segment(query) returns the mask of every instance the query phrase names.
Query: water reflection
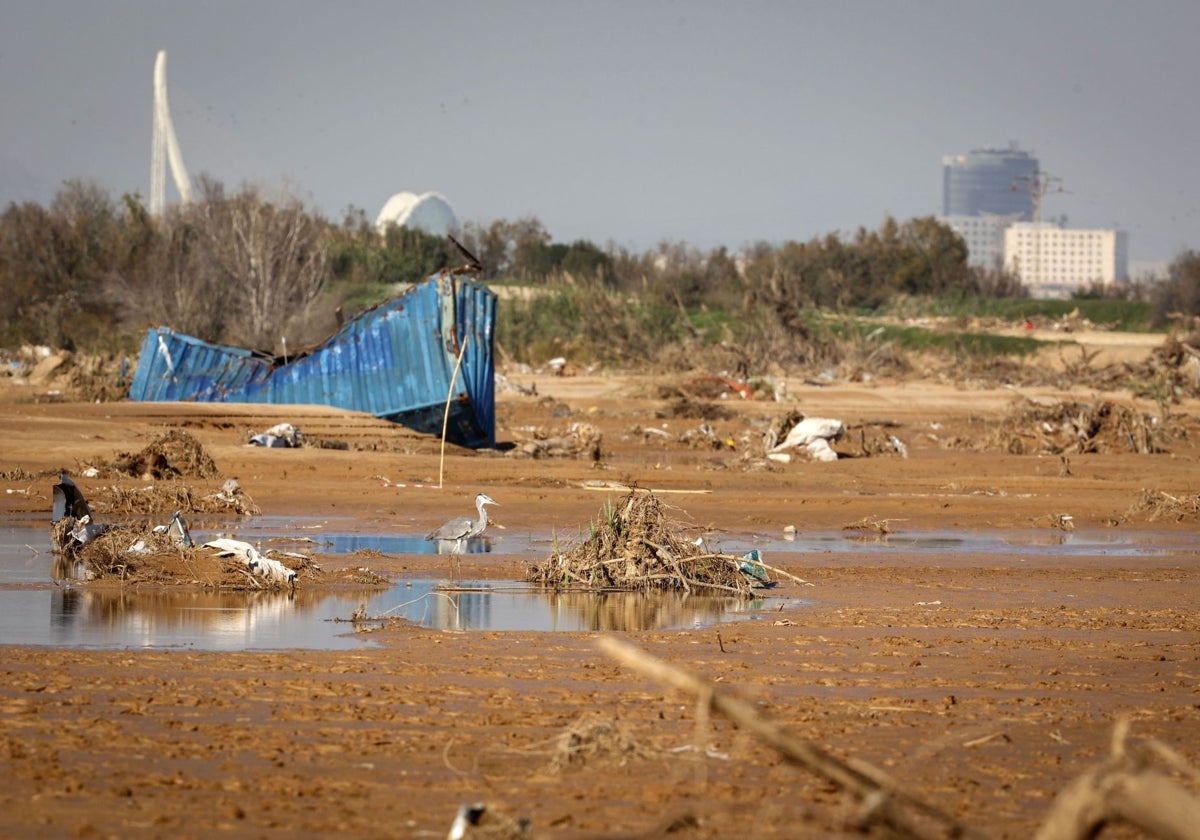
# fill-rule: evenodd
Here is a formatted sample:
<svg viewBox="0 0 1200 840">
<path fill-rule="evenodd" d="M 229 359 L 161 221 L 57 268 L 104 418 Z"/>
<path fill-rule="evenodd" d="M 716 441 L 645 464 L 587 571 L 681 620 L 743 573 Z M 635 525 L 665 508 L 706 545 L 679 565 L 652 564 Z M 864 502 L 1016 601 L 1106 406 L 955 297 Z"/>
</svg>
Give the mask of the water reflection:
<svg viewBox="0 0 1200 840">
<path fill-rule="evenodd" d="M 413 580 L 374 590 L 267 592 L 226 592 L 165 589 L 152 591 L 92 589 L 87 587 L 0 588 L 0 643 L 67 647 L 140 648 L 184 647 L 207 650 L 345 649 L 373 644 L 371 635 L 356 634 L 348 620 L 357 610 L 369 617 L 403 618 L 430 628 L 450 630 L 557 631 L 673 629 L 707 625 L 761 608 L 762 601 L 668 593 L 641 595 L 630 593 L 557 593 L 507 581 L 468 581 L 453 584 L 431 580 Z"/>
<path fill-rule="evenodd" d="M 360 551 L 374 551 L 389 555 L 402 554 L 450 554 L 455 545 L 455 541 L 431 541 L 415 536 L 367 534 L 323 534 L 316 540 L 322 551 L 335 554 L 350 554 Z M 492 539 L 488 537 L 477 537 L 464 542 L 458 554 L 482 554 L 492 552 L 493 546 Z"/>
<path fill-rule="evenodd" d="M 762 608 L 763 600 L 669 592 L 642 593 L 622 592 L 597 593 L 559 592 L 508 582 L 496 582 L 491 584 L 465 583 L 453 586 L 414 586 L 408 599 L 387 611 L 387 615 L 402 617 L 431 628 L 460 630 L 627 631 L 688 628 L 708 625 Z"/>
<path fill-rule="evenodd" d="M 0 630 L 6 643 L 83 647 L 192 647 L 209 650 L 229 650 L 302 648 L 339 649 L 360 644 L 345 634 L 346 627 L 333 628 L 320 620 L 348 612 L 365 597 L 373 597 L 377 592 L 341 592 L 337 594 L 306 592 L 120 591 L 65 587 L 45 592 L 0 591 L 0 608 L 6 607 L 0 617 Z M 41 601 L 43 595 L 47 603 L 30 611 L 28 603 Z M 19 621 L 10 621 L 10 613 L 20 613 Z"/>
</svg>

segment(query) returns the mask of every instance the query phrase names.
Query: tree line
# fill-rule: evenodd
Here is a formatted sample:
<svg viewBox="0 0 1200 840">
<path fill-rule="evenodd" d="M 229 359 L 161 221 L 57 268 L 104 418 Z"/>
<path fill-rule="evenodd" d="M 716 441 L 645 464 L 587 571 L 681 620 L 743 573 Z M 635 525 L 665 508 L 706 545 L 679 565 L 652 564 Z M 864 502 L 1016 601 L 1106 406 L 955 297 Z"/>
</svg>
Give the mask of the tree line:
<svg viewBox="0 0 1200 840">
<path fill-rule="evenodd" d="M 381 234 L 361 210 L 349 209 L 340 222 L 330 222 L 294 196 L 248 185 L 232 193 L 212 178 L 200 178 L 194 201 L 153 218 L 140 196 L 126 194 L 117 199 L 93 183 L 67 181 L 49 205 L 11 203 L 0 216 L 0 346 L 34 343 L 93 351 L 132 351 L 147 327 L 158 323 L 206 340 L 273 352 L 318 341 L 334 330 L 338 312 L 382 301 L 402 284 L 418 282 L 442 268 L 465 263 L 468 251 L 484 266 L 484 281 L 550 287 L 581 284 L 612 297 L 615 306 L 636 297 L 642 306 L 657 307 L 665 320 L 705 310 L 772 320 L 780 329 L 802 331 L 805 314 L 814 310 L 879 310 L 899 296 L 1015 297 L 1025 293 L 1016 279 L 999 270 L 982 271 L 968 266 L 964 240 L 930 216 L 900 222 L 887 217 L 876 231 L 861 228 L 849 236 L 834 234 L 804 242 L 754 243 L 738 254 L 666 242 L 643 254 L 587 241 L 557 243 L 537 218 L 465 224 L 456 237 L 462 248 L 447 239 L 392 225 Z M 1186 251 L 1173 264 L 1159 294 L 1162 310 L 1200 313 L 1200 255 Z M 527 334 L 521 347 L 537 339 Z"/>
</svg>

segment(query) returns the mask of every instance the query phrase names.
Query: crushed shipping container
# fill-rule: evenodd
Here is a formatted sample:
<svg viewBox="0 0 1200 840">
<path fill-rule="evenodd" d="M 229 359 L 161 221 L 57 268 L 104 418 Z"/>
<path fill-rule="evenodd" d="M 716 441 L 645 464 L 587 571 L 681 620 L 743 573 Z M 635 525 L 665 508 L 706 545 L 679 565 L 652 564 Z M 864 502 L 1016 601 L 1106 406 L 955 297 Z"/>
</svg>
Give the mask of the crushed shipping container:
<svg viewBox="0 0 1200 840">
<path fill-rule="evenodd" d="M 365 412 L 419 431 L 440 435 L 446 398 L 453 378 L 455 383 L 447 433 L 449 440 L 475 448 L 495 446 L 493 337 L 497 301 L 493 291 L 459 272 L 443 271 L 398 296 L 358 313 L 321 345 L 287 358 L 211 343 L 161 327 L 151 328 L 143 342 L 129 398 L 139 401 L 181 401 L 327 405 Z M 463 349 L 461 368 L 454 376 L 460 350 Z"/>
</svg>

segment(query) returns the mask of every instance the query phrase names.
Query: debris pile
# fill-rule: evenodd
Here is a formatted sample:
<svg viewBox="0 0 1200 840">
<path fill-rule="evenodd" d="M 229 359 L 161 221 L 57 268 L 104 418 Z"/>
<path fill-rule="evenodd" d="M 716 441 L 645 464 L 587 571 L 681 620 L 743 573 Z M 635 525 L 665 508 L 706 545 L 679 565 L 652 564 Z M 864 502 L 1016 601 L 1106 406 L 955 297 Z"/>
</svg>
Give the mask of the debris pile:
<svg viewBox="0 0 1200 840">
<path fill-rule="evenodd" d="M 1037 454 L 1065 455 L 1090 452 L 1103 453 L 1123 452 L 1142 453 L 1165 452 L 1167 433 L 1155 418 L 1108 400 L 1096 403 L 1058 402 L 1047 404 L 1025 400 L 1018 403 L 983 442 L 983 448 L 1001 450 L 1014 455 Z"/>
<path fill-rule="evenodd" d="M 292 424 L 284 422 L 277 424 L 262 433 L 252 435 L 249 440 L 249 445 L 263 446 L 269 448 L 297 448 L 303 445 L 305 441 L 303 433 Z"/>
<path fill-rule="evenodd" d="M 203 547 L 196 546 L 180 511 L 176 510 L 168 522 L 158 525 L 145 523 L 123 524 L 97 522 L 81 490 L 65 473 L 53 488 L 52 545 L 56 554 L 55 573 L 58 578 L 84 581 L 111 580 L 123 584 L 195 585 L 225 589 L 276 589 L 294 585 L 298 569 L 306 565 L 305 557 L 298 563 L 289 556 L 288 563 L 261 555 L 249 544 L 227 545 L 235 541 L 216 541 Z M 249 551 L 236 551 L 244 545 Z"/>
<path fill-rule="evenodd" d="M 184 430 L 173 429 L 158 438 L 138 453 L 121 453 L 106 467 L 123 475 L 150 480 L 185 477 L 196 478 L 211 478 L 221 475 L 214 461 L 207 453 L 196 438 Z"/>
<path fill-rule="evenodd" d="M 1179 522 L 1200 520 L 1200 495 L 1172 494 L 1156 490 L 1144 489 L 1140 498 L 1127 512 L 1125 518 L 1130 519 L 1143 517 L 1148 521 L 1168 520 Z"/>
<path fill-rule="evenodd" d="M 658 497 L 634 487 L 620 502 L 606 504 L 597 521 L 592 522 L 589 536 L 571 547 L 556 551 L 543 562 L 530 567 L 527 580 L 558 589 L 585 588 L 591 590 L 629 591 L 672 590 L 682 591 L 711 590 L 734 593 L 749 598 L 752 583 L 739 567 L 740 557 L 711 552 L 679 535 L 680 527 L 668 521 Z"/>
<path fill-rule="evenodd" d="M 571 424 L 565 432 L 537 428 L 524 431 L 525 439 L 519 442 L 511 452 L 513 457 L 542 458 L 572 458 L 584 460 L 599 461 L 601 457 L 602 432 L 591 423 L 577 422 Z"/>
<path fill-rule="evenodd" d="M 736 450 L 736 442 L 729 437 L 721 438 L 712 425 L 706 421 L 699 425 L 685 430 L 679 437 L 679 442 L 692 449 L 709 450 Z"/>
<path fill-rule="evenodd" d="M 140 487 L 131 488 L 116 484 L 100 489 L 108 511 L 115 513 L 153 515 L 172 510 L 179 510 L 191 514 L 213 514 L 234 513 L 240 515 L 258 515 L 259 508 L 250 496 L 243 491 L 236 479 L 227 479 L 219 490 L 209 493 L 197 492 L 182 481 L 166 481 Z"/>
</svg>

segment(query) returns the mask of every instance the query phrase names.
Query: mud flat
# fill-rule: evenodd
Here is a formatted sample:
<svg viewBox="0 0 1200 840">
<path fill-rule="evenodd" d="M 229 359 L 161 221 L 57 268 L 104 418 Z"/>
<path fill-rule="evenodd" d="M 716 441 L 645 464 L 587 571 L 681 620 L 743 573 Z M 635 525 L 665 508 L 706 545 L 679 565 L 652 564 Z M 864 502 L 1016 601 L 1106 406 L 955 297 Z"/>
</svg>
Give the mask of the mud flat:
<svg viewBox="0 0 1200 840">
<path fill-rule="evenodd" d="M 115 481 L 128 490 L 154 481 L 83 472 L 179 428 L 197 438 L 222 475 L 194 482 L 207 491 L 235 477 L 265 517 L 311 535 L 313 524 L 366 535 L 421 535 L 450 516 L 469 513 L 475 492 L 495 497 L 492 534 L 522 546 L 583 535 L 609 499 L 631 484 L 653 491 L 694 534 L 731 544 L 769 542 L 766 559 L 812 586 L 782 580 L 775 591 L 806 605 L 780 611 L 768 599 L 754 617 L 684 629 L 558 632 L 429 629 L 409 622 L 363 623 L 361 647 L 253 651 L 0 645 L 0 750 L 7 777 L 0 795 L 0 834 L 7 836 L 256 836 L 444 837 L 461 803 L 487 802 L 492 816 L 529 819 L 534 836 L 854 837 L 862 809 L 834 784 L 786 759 L 743 728 L 597 649 L 596 636 L 612 635 L 704 679 L 840 761 L 866 761 L 948 816 L 991 837 L 1030 838 L 1058 792 L 1106 757 L 1117 720 L 1129 720 L 1131 744 L 1159 741 L 1193 766 L 1200 765 L 1200 550 L 1192 501 L 1200 494 L 1200 404 L 1171 405 L 1172 433 L 1153 454 L 1123 444 L 1120 431 L 1059 452 L 1050 429 L 1029 429 L 1021 447 L 996 445 L 1026 405 L 1109 403 L 1155 417 L 1160 407 L 1119 393 L 975 390 L 950 384 L 794 385 L 792 403 L 712 399 L 707 419 L 678 404 L 650 377 L 511 378 L 537 395 L 502 389 L 497 405 L 499 452 L 441 451 L 437 441 L 364 416 L 316 407 L 54 402 L 9 386 L 0 397 L 0 512 L 9 523 L 46 524 L 57 470 L 68 469 L 92 499 Z M 773 420 L 787 410 L 840 419 L 849 427 L 835 463 L 767 460 L 760 441 Z M 387 578 L 446 576 L 446 556 L 403 552 L 322 553 L 317 539 L 307 550 L 323 568 L 362 567 Z M 601 457 L 518 458 L 521 440 L 564 437 L 579 422 L 601 433 Z M 518 582 L 533 558 L 524 550 L 461 555 L 459 575 Z M 346 448 L 264 449 L 245 445 L 249 436 L 284 421 Z M 112 622 L 137 609 L 138 590 L 117 590 L 104 609 Z M 45 578 L 12 585 L 51 589 L 49 556 Z M 903 441 L 908 457 L 877 444 L 891 437 Z"/>
</svg>

